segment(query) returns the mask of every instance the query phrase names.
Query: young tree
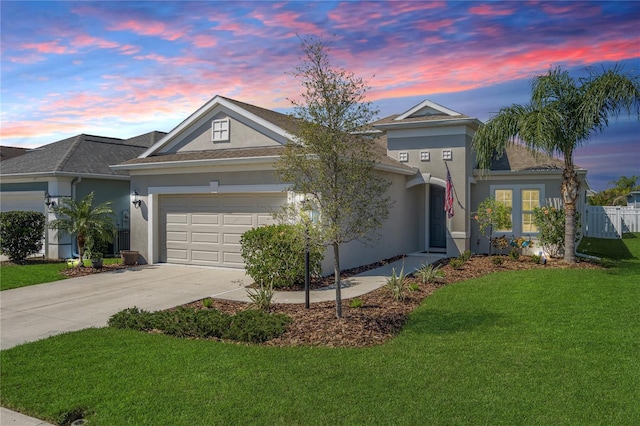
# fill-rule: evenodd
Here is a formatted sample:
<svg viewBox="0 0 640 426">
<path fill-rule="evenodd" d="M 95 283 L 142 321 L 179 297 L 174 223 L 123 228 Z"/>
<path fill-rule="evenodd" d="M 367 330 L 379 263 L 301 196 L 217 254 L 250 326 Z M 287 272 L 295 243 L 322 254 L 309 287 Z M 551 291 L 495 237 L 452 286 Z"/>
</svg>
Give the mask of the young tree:
<svg viewBox="0 0 640 426">
<path fill-rule="evenodd" d="M 111 202 L 102 203 L 94 207 L 93 202 L 95 194 L 92 192 L 78 202 L 69 197 L 65 197 L 61 199 L 60 205 L 53 208 L 58 218 L 49 223 L 49 227 L 59 232 L 61 231 L 76 236 L 80 259 L 78 266 L 82 266 L 85 244 L 88 238 L 92 238 L 96 240 L 107 240 L 115 234 L 116 230 Z"/>
<path fill-rule="evenodd" d="M 531 102 L 526 105 L 514 105 L 503 108 L 474 134 L 474 144 L 480 169 L 489 169 L 492 158 L 502 155 L 507 144 L 522 142 L 529 148 L 550 154 L 561 154 L 564 160 L 561 188 L 565 212 L 565 244 L 564 261 L 575 264 L 575 224 L 576 204 L 579 192 L 579 183 L 573 160 L 574 151 L 595 133 L 604 131 L 608 124 L 610 116 L 617 116 L 624 111 L 630 114 L 634 111 L 640 119 L 640 84 L 637 76 L 623 73 L 619 65 L 600 72 L 590 70 L 588 76 L 576 80 L 560 68 L 550 69 L 547 74 L 535 77 L 532 84 Z"/>
<path fill-rule="evenodd" d="M 344 70 L 331 65 L 328 58 L 328 49 L 322 42 L 312 39 L 302 40 L 303 59 L 292 75 L 300 80 L 304 90 L 301 101 L 291 101 L 294 106 L 294 116 L 299 126 L 295 141 L 288 144 L 276 167 L 279 178 L 284 182 L 291 183 L 291 190 L 304 195 L 319 213 L 318 226 L 325 245 L 332 246 L 333 250 L 336 291 L 336 316 L 341 319 L 340 245 L 358 239 L 365 240 L 372 237 L 371 233 L 382 226 L 388 216 L 391 202 L 386 192 L 391 184 L 374 169 L 377 161 L 374 139 L 360 132 L 377 114 L 371 103 L 364 100 L 368 88 L 363 80 Z"/>
<path fill-rule="evenodd" d="M 627 199 L 631 192 L 634 191 L 640 190 L 640 185 L 638 185 L 639 176 L 634 175 L 630 177 L 622 176 L 614 181 L 610 181 L 609 184 L 616 185 L 612 188 L 608 188 L 595 194 L 589 198 L 590 205 L 605 206 L 619 205 L 623 206 L 627 205 Z"/>
</svg>

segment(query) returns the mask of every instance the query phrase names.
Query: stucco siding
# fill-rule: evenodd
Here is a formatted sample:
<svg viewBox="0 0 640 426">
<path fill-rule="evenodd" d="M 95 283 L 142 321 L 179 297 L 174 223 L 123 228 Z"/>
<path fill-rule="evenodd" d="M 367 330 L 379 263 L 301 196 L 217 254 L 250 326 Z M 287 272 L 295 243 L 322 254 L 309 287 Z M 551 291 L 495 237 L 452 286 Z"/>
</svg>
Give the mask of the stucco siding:
<svg viewBox="0 0 640 426">
<path fill-rule="evenodd" d="M 128 217 L 131 206 L 130 195 L 130 185 L 129 181 L 102 180 L 96 179 L 82 179 L 76 186 L 76 199 L 81 200 L 93 191 L 95 193 L 94 200 L 94 206 L 106 202 L 112 202 L 111 207 L 114 213 L 117 228 L 122 229 L 129 229 Z"/>
<path fill-rule="evenodd" d="M 382 228 L 377 231 L 378 237 L 370 246 L 360 241 L 354 241 L 340 246 L 340 255 L 341 269 L 347 269 L 371 263 L 398 255 L 407 254 L 420 250 L 424 240 L 424 228 L 420 226 L 422 221 L 424 200 L 424 191 L 422 185 L 405 190 L 406 178 L 401 175 L 384 174 L 392 183 L 388 193 L 394 203 L 388 219 Z M 323 274 L 330 274 L 333 270 L 333 250 L 329 247 L 323 265 Z"/>
<path fill-rule="evenodd" d="M 167 153 L 187 152 L 222 149 L 256 147 L 275 146 L 280 145 L 282 141 L 277 140 L 278 136 L 266 129 L 257 130 L 255 125 L 251 126 L 244 123 L 242 118 L 232 113 L 228 113 L 223 110 L 202 119 L 186 133 L 177 137 L 175 141 L 165 148 L 162 152 Z M 212 120 L 229 119 L 229 140 L 225 141 L 218 141 L 214 142 L 212 139 Z"/>
</svg>

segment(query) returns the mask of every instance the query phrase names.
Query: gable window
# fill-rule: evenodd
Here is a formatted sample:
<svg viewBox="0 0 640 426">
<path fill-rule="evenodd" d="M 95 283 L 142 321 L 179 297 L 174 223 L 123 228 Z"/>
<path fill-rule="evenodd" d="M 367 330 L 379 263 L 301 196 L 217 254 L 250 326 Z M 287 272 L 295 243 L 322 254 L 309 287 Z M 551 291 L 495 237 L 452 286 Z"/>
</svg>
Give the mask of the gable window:
<svg viewBox="0 0 640 426">
<path fill-rule="evenodd" d="M 398 160 L 401 162 L 408 162 L 408 152 L 399 152 L 398 156 Z"/>
<path fill-rule="evenodd" d="M 490 190 L 491 195 L 498 201 L 511 208 L 512 229 L 494 230 L 494 233 L 499 234 L 510 233 L 517 237 L 540 232 L 534 223 L 534 209 L 541 206 L 541 201 L 544 197 L 544 185 L 493 185 Z"/>
<path fill-rule="evenodd" d="M 430 152 L 428 151 L 422 151 L 421 154 L 421 161 L 430 161 Z"/>
<path fill-rule="evenodd" d="M 228 118 L 224 119 L 213 120 L 212 125 L 212 141 L 214 142 L 229 141 L 229 127 L 230 123 Z"/>
</svg>

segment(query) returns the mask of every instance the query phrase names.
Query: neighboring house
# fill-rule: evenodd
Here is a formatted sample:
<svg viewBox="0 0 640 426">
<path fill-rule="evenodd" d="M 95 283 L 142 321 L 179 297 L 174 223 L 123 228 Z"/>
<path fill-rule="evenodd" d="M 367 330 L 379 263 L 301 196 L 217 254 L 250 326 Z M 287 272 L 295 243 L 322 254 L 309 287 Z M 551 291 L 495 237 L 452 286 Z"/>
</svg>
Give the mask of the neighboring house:
<svg viewBox="0 0 640 426">
<path fill-rule="evenodd" d="M 131 210 L 131 248 L 140 252 L 142 261 L 233 267 L 243 267 L 239 241 L 244 230 L 273 222 L 271 214 L 286 203 L 294 202 L 300 197 L 287 192 L 289 184 L 277 180 L 273 164 L 295 132 L 295 123 L 289 116 L 217 95 L 137 158 L 111 168 L 131 175 L 131 190 L 140 194 L 141 206 Z M 490 175 L 485 179 L 477 168 L 471 140 L 481 122 L 427 100 L 407 111 L 372 123 L 371 137 L 376 138 L 379 155 L 378 169 L 391 183 L 389 194 L 394 203 L 388 219 L 379 233 L 381 239 L 371 247 L 356 241 L 345 245 L 341 252 L 341 266 L 349 268 L 401 254 L 416 252 L 440 252 L 452 257 L 468 249 L 477 252 L 488 252 L 488 241 L 480 235 L 471 215 L 477 205 L 491 194 L 513 205 L 513 228 L 508 234 L 536 236 L 530 221 L 533 206 L 559 203 L 560 191 L 561 161 L 542 155 L 534 156 L 523 148 L 510 149 L 502 159 L 495 162 Z M 447 183 L 447 168 L 450 172 L 454 201 L 454 217 L 448 218 L 444 211 Z M 579 174 L 583 181 L 586 174 L 582 169 Z"/>
<path fill-rule="evenodd" d="M 29 210 L 43 212 L 49 220 L 55 219 L 55 215 L 44 202 L 59 203 L 62 197 L 71 197 L 78 201 L 94 190 L 96 194 L 94 203 L 112 201 L 118 229 L 125 230 L 129 229 L 130 197 L 129 173 L 109 168 L 110 164 L 117 164 L 140 155 L 166 134 L 162 132 L 151 132 L 126 140 L 115 138 L 86 135 L 79 135 L 30 150 L 23 155 L 3 161 L 0 167 L 0 211 L 21 210 Z M 44 255 L 50 258 L 70 258 L 77 250 L 71 237 L 61 235 L 58 239 L 54 231 L 49 230 L 45 238 Z"/>
<path fill-rule="evenodd" d="M 0 162 L 25 154 L 29 150 L 26 148 L 16 147 L 4 146 L 0 146 Z"/>
<path fill-rule="evenodd" d="M 640 191 L 631 191 L 627 197 L 627 206 L 628 206 L 635 208 L 640 208 Z"/>
</svg>

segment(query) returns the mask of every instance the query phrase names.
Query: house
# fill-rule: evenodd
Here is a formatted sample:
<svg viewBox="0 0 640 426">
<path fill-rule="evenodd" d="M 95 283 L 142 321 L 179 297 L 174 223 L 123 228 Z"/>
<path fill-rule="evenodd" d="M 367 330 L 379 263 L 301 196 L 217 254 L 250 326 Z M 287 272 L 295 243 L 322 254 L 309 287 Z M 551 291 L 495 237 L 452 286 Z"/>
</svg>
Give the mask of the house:
<svg viewBox="0 0 640 426">
<path fill-rule="evenodd" d="M 59 202 L 61 197 L 71 197 L 78 200 L 95 190 L 95 203 L 111 201 L 116 215 L 117 228 L 128 231 L 129 225 L 130 197 L 128 172 L 110 169 L 109 164 L 117 164 L 140 155 L 166 134 L 162 132 L 152 132 L 128 139 L 122 139 L 82 134 L 27 151 L 23 155 L 2 161 L 0 173 L 0 211 L 21 210 L 29 210 L 43 212 L 49 221 L 56 217 L 49 207 Z M 71 257 L 77 249 L 72 245 L 76 243 L 68 236 L 61 235 L 57 237 L 54 231 L 48 230 L 42 254 L 50 258 L 64 258 Z"/>
<path fill-rule="evenodd" d="M 640 208 L 640 191 L 633 191 L 628 194 L 627 199 L 627 206 L 629 206 L 635 208 Z"/>
<path fill-rule="evenodd" d="M 273 222 L 271 214 L 286 203 L 295 202 L 296 194 L 288 193 L 289 185 L 276 179 L 274 163 L 297 129 L 289 116 L 217 95 L 138 157 L 112 167 L 116 171 L 130 173 L 132 190 L 139 194 L 141 204 L 131 211 L 131 248 L 140 252 L 140 261 L 153 264 L 160 262 L 241 268 L 243 264 L 239 243 L 241 234 L 248 229 Z M 534 206 L 560 202 L 561 161 L 540 154 L 536 156 L 523 148 L 511 148 L 502 159 L 495 161 L 488 179 L 477 168 L 471 140 L 481 121 L 426 100 L 407 111 L 372 123 L 371 137 L 375 137 L 379 151 L 379 161 L 375 168 L 391 182 L 389 194 L 394 203 L 388 219 L 381 230 L 377 245 L 368 246 L 356 241 L 346 244 L 341 251 L 341 266 L 348 268 L 403 254 L 418 252 L 439 252 L 453 257 L 464 251 L 488 252 L 488 240 L 481 236 L 470 215 L 481 201 L 492 195 L 513 204 L 513 229 L 507 232 L 517 235 L 537 235 L 531 223 L 531 212 Z M 444 212 L 448 172 L 454 201 L 452 218 Z M 580 170 L 583 182 L 587 171 Z"/>
</svg>

